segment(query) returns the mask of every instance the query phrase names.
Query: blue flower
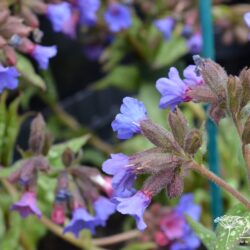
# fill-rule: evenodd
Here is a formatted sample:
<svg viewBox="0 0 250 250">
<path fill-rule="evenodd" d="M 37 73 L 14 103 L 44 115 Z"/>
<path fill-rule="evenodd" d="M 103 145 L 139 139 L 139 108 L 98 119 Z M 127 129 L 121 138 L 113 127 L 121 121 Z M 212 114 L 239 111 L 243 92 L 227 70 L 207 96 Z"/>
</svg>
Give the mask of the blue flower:
<svg viewBox="0 0 250 250">
<path fill-rule="evenodd" d="M 193 54 L 197 54 L 201 52 L 202 50 L 203 43 L 201 34 L 199 33 L 194 34 L 188 41 L 187 39 L 187 46 L 189 50 L 189 52 Z"/>
<path fill-rule="evenodd" d="M 244 20 L 248 27 L 250 28 L 250 12 L 246 12 L 244 15 Z"/>
<path fill-rule="evenodd" d="M 101 5 L 100 0 L 78 0 L 78 6 L 80 10 L 80 20 L 81 24 L 88 26 L 92 26 L 95 25 L 97 18 L 97 11 L 99 10 L 100 6 Z"/>
<path fill-rule="evenodd" d="M 170 250 L 193 250 L 198 248 L 200 244 L 200 240 L 199 239 L 195 234 L 189 225 L 187 221 L 186 222 L 183 227 L 184 235 L 171 244 Z M 184 195 L 183 195 L 175 209 L 176 212 L 185 219 L 184 215 L 186 215 L 190 216 L 193 220 L 198 221 L 200 217 L 201 211 L 201 207 L 198 205 L 194 203 L 194 198 L 192 194 L 186 194 Z"/>
<path fill-rule="evenodd" d="M 196 70 L 196 66 L 194 65 L 190 65 L 186 67 L 183 72 L 184 78 L 184 80 L 183 80 L 185 84 L 189 86 L 189 87 L 192 86 L 200 85 L 204 83 L 203 79 L 201 75 L 197 75 Z"/>
<path fill-rule="evenodd" d="M 51 22 L 53 27 L 54 31 L 59 32 L 61 32 L 63 29 L 65 24 L 70 20 L 71 16 L 71 7 L 69 3 L 63 2 L 62 3 L 56 4 L 48 4 L 47 12 L 47 16 Z"/>
<path fill-rule="evenodd" d="M 97 219 L 98 223 L 98 225 L 105 226 L 106 224 L 106 222 L 110 216 L 111 215 L 116 211 L 116 205 L 113 203 L 108 199 L 102 196 L 100 196 L 93 204 L 95 212 L 95 218 Z"/>
<path fill-rule="evenodd" d="M 91 234 L 95 234 L 96 218 L 89 214 L 85 208 L 79 207 L 80 208 L 76 208 L 73 212 L 73 217 L 69 224 L 65 227 L 63 233 L 71 232 L 76 236 L 74 237 L 79 237 L 79 234 L 81 230 L 86 229 L 90 230 L 93 233 Z"/>
<path fill-rule="evenodd" d="M 53 57 L 57 54 L 57 47 L 55 46 L 46 47 L 46 46 L 35 45 L 31 52 L 31 56 L 36 60 L 38 64 L 41 69 L 48 69 L 49 59 Z"/>
<path fill-rule="evenodd" d="M 146 209 L 149 205 L 152 197 L 150 196 L 146 193 L 142 191 L 138 191 L 137 193 L 130 197 L 126 198 L 116 198 L 118 203 L 116 210 L 120 212 L 120 213 L 125 214 L 131 215 L 135 220 L 137 225 L 137 228 L 142 231 L 147 227 L 147 226 L 144 221 L 143 217 Z"/>
<path fill-rule="evenodd" d="M 147 119 L 147 112 L 145 107 L 144 104 L 136 99 L 130 97 L 126 97 L 123 99 L 123 103 L 121 106 L 120 111 L 121 113 L 116 116 L 114 121 L 112 123 L 112 127 L 114 131 L 117 131 L 117 137 L 120 139 L 127 139 L 131 138 L 134 134 L 140 134 L 141 132 L 140 126 L 140 122 Z"/>
<path fill-rule="evenodd" d="M 15 67 L 3 67 L 1 64 L 0 66 L 0 94 L 4 89 L 8 89 L 12 90 L 18 87 L 18 81 L 17 77 L 21 76 L 20 75 L 16 69 Z"/>
<path fill-rule="evenodd" d="M 159 31 L 163 34 L 165 39 L 167 40 L 171 38 L 173 29 L 174 29 L 175 24 L 175 20 L 171 17 L 167 17 L 165 18 L 159 19 L 154 22 L 154 24 Z"/>
<path fill-rule="evenodd" d="M 131 14 L 130 13 L 129 9 L 125 5 L 118 3 L 114 3 L 110 4 L 107 10 L 104 15 L 104 18 L 111 32 L 118 32 L 122 30 L 127 29 L 131 26 L 132 22 Z"/>
<path fill-rule="evenodd" d="M 113 175 L 112 184 L 113 192 L 113 196 L 116 197 L 128 197 L 134 194 L 135 193 L 135 189 L 133 188 L 135 180 L 136 180 L 136 176 L 134 172 L 133 166 L 129 164 L 129 157 L 121 153 L 117 153 L 119 154 L 111 154 L 111 159 L 106 160 L 103 164 L 102 168 L 104 172 L 110 175 Z"/>
</svg>

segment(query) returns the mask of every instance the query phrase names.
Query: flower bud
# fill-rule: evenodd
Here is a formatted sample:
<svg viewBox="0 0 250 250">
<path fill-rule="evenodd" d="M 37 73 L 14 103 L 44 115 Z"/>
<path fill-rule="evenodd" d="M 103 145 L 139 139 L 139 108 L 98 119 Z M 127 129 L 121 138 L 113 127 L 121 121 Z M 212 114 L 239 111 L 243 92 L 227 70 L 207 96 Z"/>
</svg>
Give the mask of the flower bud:
<svg viewBox="0 0 250 250">
<path fill-rule="evenodd" d="M 218 104 L 212 104 L 209 108 L 208 113 L 211 119 L 218 125 L 221 119 L 225 117 L 226 113 L 225 115 L 225 110 L 220 108 Z"/>
<path fill-rule="evenodd" d="M 205 82 L 217 97 L 219 101 L 220 102 L 224 102 L 226 97 L 226 89 L 228 78 L 227 74 L 225 71 L 220 65 L 209 59 L 205 59 L 200 61 L 199 61 L 197 66 L 200 68 L 202 76 Z"/>
<path fill-rule="evenodd" d="M 242 135 L 242 140 L 244 144 L 249 144 L 250 142 L 250 116 L 249 116 L 246 121 L 244 127 L 244 129 Z"/>
<path fill-rule="evenodd" d="M 173 198 L 181 196 L 182 192 L 183 193 L 184 184 L 183 179 L 183 177 L 176 173 L 170 183 L 168 184 L 167 189 L 167 195 L 170 199 Z"/>
<path fill-rule="evenodd" d="M 41 154 L 44 145 L 45 137 L 45 123 L 43 118 L 41 114 L 38 114 L 34 119 L 31 124 L 31 129 L 29 141 L 29 147 L 31 151 L 35 154 Z"/>
<path fill-rule="evenodd" d="M 24 18 L 26 24 L 32 27 L 33 28 L 37 28 L 39 25 L 39 21 L 36 15 L 34 14 L 33 13 L 28 7 L 24 6 L 21 7 L 20 16 Z"/>
<path fill-rule="evenodd" d="M 244 68 L 241 72 L 239 76 L 242 87 L 242 107 L 243 107 L 249 102 L 250 98 L 250 69 Z"/>
<path fill-rule="evenodd" d="M 184 142 L 184 150 L 189 154 L 195 154 L 200 147 L 201 147 L 202 143 L 202 135 L 200 131 L 196 129 L 195 129 L 191 131 L 186 135 Z"/>
<path fill-rule="evenodd" d="M 71 166 L 74 159 L 74 155 L 73 151 L 69 148 L 66 148 L 64 152 L 63 153 L 62 158 L 63 164 L 67 167 Z"/>
<path fill-rule="evenodd" d="M 13 66 L 16 65 L 17 61 L 15 50 L 11 47 L 9 46 L 5 46 L 3 49 L 5 57 L 6 62 L 9 66 Z"/>
<path fill-rule="evenodd" d="M 227 94 L 228 102 L 227 100 L 228 109 L 234 114 L 238 113 L 239 109 L 240 110 L 242 95 L 242 87 L 240 83 L 240 79 L 237 77 L 229 76 L 229 77 L 227 85 Z"/>
<path fill-rule="evenodd" d="M 188 126 L 187 121 L 180 110 L 177 107 L 176 112 L 170 112 L 168 118 L 169 124 L 170 126 L 174 137 L 181 147 L 185 146 L 184 145 L 184 140 L 185 136 L 188 131 Z"/>
<path fill-rule="evenodd" d="M 141 130 L 145 137 L 155 145 L 164 149 L 168 152 L 178 152 L 178 153 L 182 151 L 180 147 L 176 141 L 175 140 L 171 133 L 160 126 L 147 119 L 141 122 Z"/>
</svg>

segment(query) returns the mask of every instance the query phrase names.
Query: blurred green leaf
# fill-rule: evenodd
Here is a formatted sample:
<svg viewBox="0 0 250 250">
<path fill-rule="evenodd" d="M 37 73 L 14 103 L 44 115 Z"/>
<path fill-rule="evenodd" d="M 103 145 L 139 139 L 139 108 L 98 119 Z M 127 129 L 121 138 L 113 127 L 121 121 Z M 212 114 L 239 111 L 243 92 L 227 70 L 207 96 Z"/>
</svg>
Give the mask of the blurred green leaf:
<svg viewBox="0 0 250 250">
<path fill-rule="evenodd" d="M 200 239 L 205 246 L 206 246 L 208 250 L 214 250 L 213 242 L 215 242 L 216 236 L 214 232 L 206 228 L 200 223 L 193 220 L 190 216 L 186 215 L 186 218 L 189 224 L 193 230 Z"/>
<path fill-rule="evenodd" d="M 185 39 L 181 37 L 173 37 L 168 41 L 163 41 L 162 45 L 161 45 L 157 54 L 153 62 L 153 68 L 157 69 L 168 66 L 172 64 L 183 56 L 187 53 L 187 48 Z"/>
<path fill-rule="evenodd" d="M 6 125 L 7 115 L 6 100 L 7 96 L 7 92 L 5 92 L 1 95 L 0 100 L 0 136 L 1 140 L 0 141 L 0 164 L 1 162 L 2 157 L 3 153 L 4 145 L 6 139 L 4 135 L 5 135 Z"/>
<path fill-rule="evenodd" d="M 46 85 L 42 78 L 35 72 L 33 66 L 29 60 L 23 56 L 19 54 L 17 54 L 17 64 L 16 66 L 18 70 L 21 74 L 24 79 L 35 86 L 38 87 L 43 90 L 46 90 Z"/>
<path fill-rule="evenodd" d="M 63 163 L 62 162 L 61 157 L 63 153 L 66 148 L 70 148 L 74 153 L 77 153 L 87 142 L 91 136 L 88 134 L 81 137 L 72 139 L 63 143 L 57 144 L 51 147 L 48 154 L 48 158 L 50 165 L 56 168 L 60 168 L 63 167 Z"/>
<path fill-rule="evenodd" d="M 118 66 L 112 70 L 109 74 L 100 80 L 94 83 L 92 87 L 93 89 L 98 90 L 103 89 L 107 87 L 114 86 L 124 90 L 129 91 L 135 90 L 138 84 L 139 80 L 139 70 L 134 66 Z"/>
</svg>

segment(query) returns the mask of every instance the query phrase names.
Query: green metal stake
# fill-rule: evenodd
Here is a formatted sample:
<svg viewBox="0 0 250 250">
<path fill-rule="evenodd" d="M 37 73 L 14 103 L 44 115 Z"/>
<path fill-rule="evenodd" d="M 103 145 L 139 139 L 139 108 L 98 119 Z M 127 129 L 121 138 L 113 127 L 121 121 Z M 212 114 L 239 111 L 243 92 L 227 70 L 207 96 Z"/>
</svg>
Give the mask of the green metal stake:
<svg viewBox="0 0 250 250">
<path fill-rule="evenodd" d="M 212 11 L 211 13 L 212 5 L 211 0 L 199 0 L 200 19 L 202 31 L 203 44 L 202 57 L 208 58 L 215 59 L 214 36 L 213 30 Z M 211 119 L 208 119 L 207 121 L 208 145 L 207 144 L 208 150 L 208 161 L 210 170 L 216 174 L 220 176 L 219 158 L 217 146 L 217 129 L 215 125 Z M 211 195 L 212 213 L 213 219 L 214 219 L 222 215 L 222 200 L 221 191 L 219 187 L 213 183 L 210 183 Z"/>
</svg>

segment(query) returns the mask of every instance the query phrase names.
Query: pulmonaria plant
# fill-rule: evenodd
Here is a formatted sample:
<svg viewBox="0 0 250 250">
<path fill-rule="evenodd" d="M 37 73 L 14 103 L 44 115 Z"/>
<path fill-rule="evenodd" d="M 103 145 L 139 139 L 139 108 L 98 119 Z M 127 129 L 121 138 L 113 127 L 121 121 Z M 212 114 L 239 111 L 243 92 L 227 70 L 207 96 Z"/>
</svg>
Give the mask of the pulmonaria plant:
<svg viewBox="0 0 250 250">
<path fill-rule="evenodd" d="M 184 79 L 180 78 L 178 71 L 174 68 L 170 68 L 168 78 L 161 78 L 156 81 L 156 88 L 161 93 L 160 108 L 170 108 L 168 115 L 169 131 L 150 120 L 145 107 L 143 103 L 133 98 L 125 97 L 119 113 L 113 122 L 112 127 L 119 139 L 128 139 L 137 134 L 144 136 L 154 145 L 151 149 L 128 156 L 121 153 L 112 154 L 110 159 L 104 162 L 102 168 L 105 173 L 112 175 L 113 199 L 116 205 L 116 210 L 123 214 L 131 215 L 135 220 L 139 230 L 145 230 L 147 226 L 144 220 L 144 214 L 153 197 L 164 189 L 168 197 L 172 198 L 181 196 L 184 188 L 184 179 L 192 169 L 224 188 L 248 208 L 250 208 L 250 204 L 247 199 L 231 187 L 223 180 L 195 161 L 195 155 L 202 144 L 202 131 L 198 129 L 193 129 L 189 127 L 186 119 L 178 107 L 181 103 L 189 101 L 210 103 L 209 115 L 217 124 L 228 112 L 232 116 L 242 141 L 243 153 L 249 173 L 250 173 L 249 150 L 247 146 L 250 141 L 250 118 L 242 118 L 241 112 L 250 100 L 250 74 L 248 69 L 244 69 L 238 77 L 228 76 L 223 68 L 211 60 L 202 58 L 198 56 L 194 56 L 195 65 L 188 66 L 183 73 Z M 183 213 L 184 209 L 189 215 L 189 206 L 192 202 L 192 197 L 182 199 L 172 215 L 176 223 L 186 232 L 182 234 L 177 230 L 176 235 L 172 235 L 168 227 L 171 226 L 171 220 L 166 219 L 162 221 L 161 228 L 162 232 L 158 232 L 158 237 L 167 244 L 175 238 L 181 238 L 174 243 L 171 249 L 194 249 L 199 245 L 199 241 L 190 228 L 183 221 Z M 135 183 L 138 176 L 142 174 L 148 176 L 139 190 L 135 190 Z M 199 207 L 194 207 L 195 215 L 193 220 L 198 220 L 200 213 Z M 192 205 L 190 211 L 192 218 Z"/>
</svg>

